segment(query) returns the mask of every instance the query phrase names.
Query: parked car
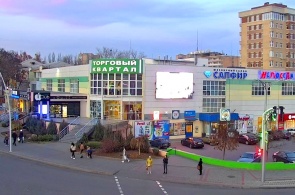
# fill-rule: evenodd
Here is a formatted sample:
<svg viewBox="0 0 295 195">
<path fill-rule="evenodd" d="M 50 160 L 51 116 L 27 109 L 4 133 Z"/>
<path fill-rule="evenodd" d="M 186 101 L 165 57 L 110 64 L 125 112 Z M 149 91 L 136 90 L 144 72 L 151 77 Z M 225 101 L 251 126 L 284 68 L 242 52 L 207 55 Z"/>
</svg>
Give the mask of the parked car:
<svg viewBox="0 0 295 195">
<path fill-rule="evenodd" d="M 243 143 L 247 145 L 251 144 L 255 144 L 259 142 L 259 140 L 257 136 L 253 134 L 249 133 L 245 134 L 243 134 L 239 135 L 238 141 L 240 142 L 238 143 Z"/>
<path fill-rule="evenodd" d="M 283 137 L 282 133 L 281 133 L 278 131 L 268 131 L 268 134 L 269 138 L 267 139 L 272 140 L 279 140 Z"/>
<path fill-rule="evenodd" d="M 191 138 L 186 138 L 181 140 L 181 145 L 186 146 L 192 148 L 202 148 L 204 147 L 204 143 L 202 139 L 201 138 L 197 138 L 189 137 Z"/>
<path fill-rule="evenodd" d="M 295 129 L 291 128 L 286 130 L 291 133 L 291 136 L 294 136 L 295 134 Z"/>
<path fill-rule="evenodd" d="M 257 162 L 261 162 L 261 156 L 256 152 L 246 152 L 236 161 L 239 162 L 250 162 L 248 163 Z"/>
<path fill-rule="evenodd" d="M 155 138 L 154 140 L 150 141 L 151 148 L 152 147 L 163 148 L 167 148 L 171 146 L 171 142 L 170 144 L 169 140 L 162 138 Z"/>
<path fill-rule="evenodd" d="M 295 163 L 295 152 L 291 151 L 278 151 L 274 153 L 273 156 L 273 161 L 276 162 L 292 163 Z"/>
<path fill-rule="evenodd" d="M 206 136 L 201 138 L 204 143 L 207 144 L 212 145 L 210 146 L 216 145 L 219 143 L 215 141 L 215 136 L 213 135 L 208 135 Z"/>
<path fill-rule="evenodd" d="M 285 130 L 283 130 L 282 133 L 283 133 L 283 137 L 281 138 L 289 140 L 291 137 L 291 133 L 289 131 Z"/>
</svg>

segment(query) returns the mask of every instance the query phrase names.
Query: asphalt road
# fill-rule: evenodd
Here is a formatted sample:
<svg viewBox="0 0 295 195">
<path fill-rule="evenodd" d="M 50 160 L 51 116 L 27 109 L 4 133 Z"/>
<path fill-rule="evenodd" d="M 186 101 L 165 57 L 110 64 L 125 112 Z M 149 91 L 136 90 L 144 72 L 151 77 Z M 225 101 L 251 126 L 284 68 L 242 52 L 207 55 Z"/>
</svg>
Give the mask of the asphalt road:
<svg viewBox="0 0 295 195">
<path fill-rule="evenodd" d="M 206 143 L 203 149 L 191 149 L 185 146 L 181 146 L 180 140 L 171 140 L 171 147 L 176 147 L 176 149 L 178 149 L 189 152 L 194 153 L 205 156 L 210 157 L 221 159 L 223 158 L 223 152 L 214 148 L 214 146 L 211 146 L 207 144 Z M 235 150 L 232 151 L 226 150 L 224 159 L 227 160 L 237 161 L 244 152 L 253 152 L 258 151 L 259 147 L 260 147 L 259 144 L 255 145 L 251 145 L 239 144 L 239 147 Z M 273 161 L 272 158 L 272 154 L 277 151 L 280 150 L 289 150 L 294 151 L 295 145 L 295 138 L 292 139 L 294 140 L 286 141 L 287 140 L 272 141 L 270 144 L 269 152 L 268 157 L 268 161 Z"/>
<path fill-rule="evenodd" d="M 68 169 L 64 169 L 14 157 L 6 154 L 1 154 L 0 159 L 0 171 L 1 179 L 0 186 L 1 194 L 10 195 L 33 195 L 37 194 L 48 195 L 78 195 L 85 194 L 90 195 L 94 194 L 127 195 L 158 195 L 167 194 L 171 195 L 188 194 L 217 194 L 221 195 L 236 194 L 242 195 L 247 194 L 274 195 L 279 193 L 284 194 L 292 194 L 295 189 L 239 189 L 205 186 L 181 184 L 165 182 L 159 182 L 151 180 L 136 179 L 118 176 L 107 176 L 76 171 Z"/>
</svg>

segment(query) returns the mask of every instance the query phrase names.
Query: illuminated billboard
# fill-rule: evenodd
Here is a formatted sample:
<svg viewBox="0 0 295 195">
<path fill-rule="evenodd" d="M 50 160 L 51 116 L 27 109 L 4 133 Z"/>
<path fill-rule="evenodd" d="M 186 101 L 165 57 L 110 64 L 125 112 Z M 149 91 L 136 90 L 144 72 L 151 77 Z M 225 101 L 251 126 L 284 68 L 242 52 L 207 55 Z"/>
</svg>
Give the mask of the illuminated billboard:
<svg viewBox="0 0 295 195">
<path fill-rule="evenodd" d="M 156 75 L 156 99 L 191 99 L 193 95 L 194 91 L 193 90 L 193 73 L 181 72 L 157 72 Z"/>
</svg>

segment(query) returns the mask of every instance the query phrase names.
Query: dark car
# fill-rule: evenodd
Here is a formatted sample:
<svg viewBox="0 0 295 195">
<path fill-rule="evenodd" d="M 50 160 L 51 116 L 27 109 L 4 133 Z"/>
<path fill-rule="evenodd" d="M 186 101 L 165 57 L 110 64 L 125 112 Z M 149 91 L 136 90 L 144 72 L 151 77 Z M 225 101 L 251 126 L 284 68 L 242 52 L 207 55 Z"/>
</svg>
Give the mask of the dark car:
<svg viewBox="0 0 295 195">
<path fill-rule="evenodd" d="M 295 152 L 291 151 L 278 151 L 274 153 L 273 156 L 273 161 L 276 162 L 292 163 L 294 163 L 295 161 Z"/>
<path fill-rule="evenodd" d="M 247 145 L 251 144 L 255 144 L 259 142 L 259 141 L 258 137 L 253 134 L 247 133 L 249 134 L 243 134 L 239 135 L 238 141 L 240 142 L 238 143 L 243 143 Z"/>
<path fill-rule="evenodd" d="M 150 141 L 151 148 L 152 147 L 162 148 L 166 148 L 170 147 L 171 143 L 170 144 L 169 140 L 162 138 L 155 138 L 154 140 Z"/>
<path fill-rule="evenodd" d="M 268 137 L 269 135 L 268 139 L 271 140 L 275 140 L 273 141 L 280 140 L 282 137 L 282 133 L 281 133 L 278 131 L 268 131 Z"/>
<path fill-rule="evenodd" d="M 189 137 L 191 138 L 186 138 L 181 140 L 181 144 L 184 146 L 186 146 L 192 148 L 202 148 L 204 147 L 204 143 L 202 139 L 198 138 Z"/>
<path fill-rule="evenodd" d="M 289 140 L 291 137 L 291 133 L 289 131 L 285 130 L 283 130 L 282 133 L 283 133 L 283 137 L 281 138 Z"/>
</svg>

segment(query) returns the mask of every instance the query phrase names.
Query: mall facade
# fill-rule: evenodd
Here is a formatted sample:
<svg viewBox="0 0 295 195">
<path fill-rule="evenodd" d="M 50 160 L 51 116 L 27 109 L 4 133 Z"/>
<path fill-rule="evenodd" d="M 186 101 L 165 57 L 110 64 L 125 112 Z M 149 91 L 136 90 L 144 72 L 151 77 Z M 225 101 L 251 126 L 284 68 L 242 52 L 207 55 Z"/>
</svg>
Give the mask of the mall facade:
<svg viewBox="0 0 295 195">
<path fill-rule="evenodd" d="M 42 70 L 42 88 L 53 93 L 60 93 L 54 99 L 50 98 L 50 116 L 54 117 L 53 111 L 58 110 L 64 118 L 68 116 L 60 109 L 54 109 L 57 107 L 62 109 L 64 105 L 69 105 L 70 110 L 79 110 L 79 116 L 119 120 L 133 120 L 135 129 L 143 126 L 148 129 L 147 124 L 166 122 L 170 124 L 170 135 L 190 135 L 198 136 L 215 133 L 219 125 L 227 125 L 233 130 L 258 132 L 261 128 L 261 116 L 265 108 L 284 106 L 283 114 L 278 110 L 279 115 L 278 120 L 270 125 L 268 129 L 283 129 L 295 127 L 295 105 L 294 101 L 295 93 L 295 72 L 268 70 L 259 70 L 240 68 L 230 68 L 196 67 L 193 62 L 147 59 L 98 59 L 90 61 L 90 65 L 80 65 Z M 220 121 L 220 108 L 224 108 L 230 111 L 230 122 Z"/>
</svg>

